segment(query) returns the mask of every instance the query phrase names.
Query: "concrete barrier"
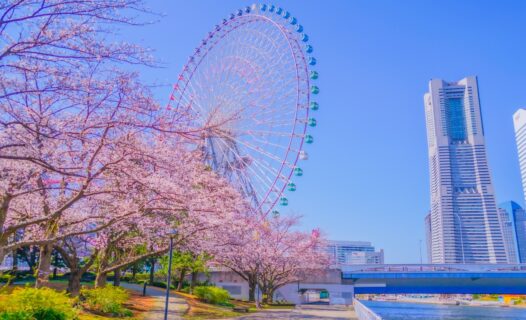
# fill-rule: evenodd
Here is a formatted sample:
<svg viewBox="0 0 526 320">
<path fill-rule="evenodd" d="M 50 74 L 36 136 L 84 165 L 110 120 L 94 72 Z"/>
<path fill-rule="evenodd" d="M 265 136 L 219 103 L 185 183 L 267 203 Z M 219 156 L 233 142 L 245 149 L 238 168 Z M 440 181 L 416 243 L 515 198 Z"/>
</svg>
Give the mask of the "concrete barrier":
<svg viewBox="0 0 526 320">
<path fill-rule="evenodd" d="M 359 320 L 382 320 L 382 318 L 367 307 L 360 302 L 359 300 L 355 299 L 353 299 L 353 304 L 355 311 L 356 314 Z"/>
</svg>

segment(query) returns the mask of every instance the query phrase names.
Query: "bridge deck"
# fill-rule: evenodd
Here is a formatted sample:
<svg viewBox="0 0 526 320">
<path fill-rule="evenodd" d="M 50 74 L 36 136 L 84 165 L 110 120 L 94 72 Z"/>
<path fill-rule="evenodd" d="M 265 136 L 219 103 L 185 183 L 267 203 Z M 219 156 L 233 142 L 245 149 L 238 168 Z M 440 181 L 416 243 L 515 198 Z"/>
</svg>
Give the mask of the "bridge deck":
<svg viewBox="0 0 526 320">
<path fill-rule="evenodd" d="M 491 265 L 487 266 L 473 265 L 456 265 L 452 266 L 436 265 L 406 265 L 384 265 L 378 266 L 370 265 L 368 266 L 352 266 L 342 271 L 342 283 L 354 285 L 356 294 L 365 293 L 377 294 L 400 293 L 448 293 L 465 294 L 469 293 L 492 294 L 526 294 L 526 271 L 523 265 Z"/>
</svg>

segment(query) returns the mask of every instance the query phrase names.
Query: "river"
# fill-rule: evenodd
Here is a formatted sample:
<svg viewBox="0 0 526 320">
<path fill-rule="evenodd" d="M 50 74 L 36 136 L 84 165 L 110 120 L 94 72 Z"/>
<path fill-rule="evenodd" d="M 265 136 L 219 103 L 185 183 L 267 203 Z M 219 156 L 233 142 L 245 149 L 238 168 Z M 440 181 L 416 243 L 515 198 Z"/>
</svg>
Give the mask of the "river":
<svg viewBox="0 0 526 320">
<path fill-rule="evenodd" d="M 526 320 L 526 309 L 516 308 L 492 307 L 477 307 L 465 306 L 443 305 L 423 304 L 396 302 L 364 301 L 361 302 L 385 320 L 478 320 L 498 320 L 502 319 L 511 320 Z"/>
</svg>

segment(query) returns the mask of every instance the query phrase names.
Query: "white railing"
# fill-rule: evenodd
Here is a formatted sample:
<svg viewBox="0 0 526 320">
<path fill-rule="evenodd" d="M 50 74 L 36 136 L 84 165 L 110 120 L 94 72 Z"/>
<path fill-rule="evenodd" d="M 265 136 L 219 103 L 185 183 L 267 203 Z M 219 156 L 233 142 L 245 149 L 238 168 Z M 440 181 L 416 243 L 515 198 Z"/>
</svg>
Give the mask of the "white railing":
<svg viewBox="0 0 526 320">
<path fill-rule="evenodd" d="M 382 318 L 367 307 L 360 302 L 359 300 L 355 299 L 353 299 L 353 304 L 355 312 L 359 320 L 382 320 Z"/>
</svg>

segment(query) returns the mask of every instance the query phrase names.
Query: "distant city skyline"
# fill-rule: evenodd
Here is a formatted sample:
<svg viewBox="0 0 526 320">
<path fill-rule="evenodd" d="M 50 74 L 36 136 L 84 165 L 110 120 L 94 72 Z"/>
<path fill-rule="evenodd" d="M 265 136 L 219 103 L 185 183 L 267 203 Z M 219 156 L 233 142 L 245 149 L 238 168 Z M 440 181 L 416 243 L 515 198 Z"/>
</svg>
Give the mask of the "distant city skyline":
<svg viewBox="0 0 526 320">
<path fill-rule="evenodd" d="M 428 143 L 431 211 L 430 218 L 430 237 L 431 263 L 506 263 L 508 259 L 496 205 L 495 192 L 487 159 L 485 137 L 477 78 L 473 75 L 455 82 L 449 82 L 439 79 L 434 79 L 429 82 L 429 90 L 424 96 Z"/>
<path fill-rule="evenodd" d="M 377 251 L 371 242 L 366 241 L 332 240 L 328 240 L 325 250 L 329 256 L 332 265 L 337 266 L 365 264 L 384 264 L 384 253 L 383 248 Z"/>
</svg>

